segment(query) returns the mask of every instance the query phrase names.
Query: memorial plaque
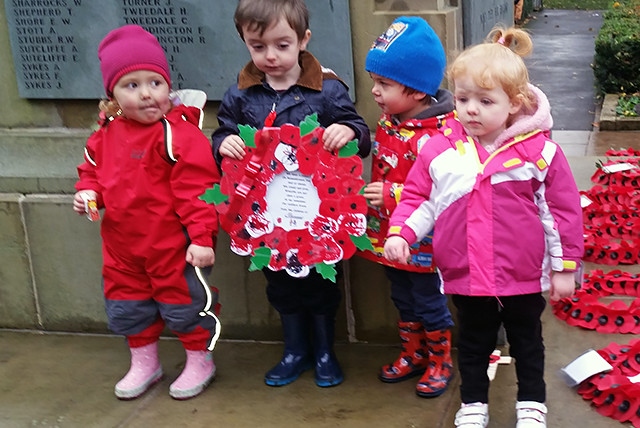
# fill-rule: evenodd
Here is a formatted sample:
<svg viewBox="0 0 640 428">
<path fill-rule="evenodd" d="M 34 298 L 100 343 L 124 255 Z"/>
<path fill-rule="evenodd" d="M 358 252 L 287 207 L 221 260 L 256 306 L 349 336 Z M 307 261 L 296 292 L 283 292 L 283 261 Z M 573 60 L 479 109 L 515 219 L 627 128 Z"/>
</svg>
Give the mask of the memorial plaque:
<svg viewBox="0 0 640 428">
<path fill-rule="evenodd" d="M 512 0 L 462 0 L 462 6 L 464 45 L 466 47 L 483 42 L 488 34 L 495 25 L 500 23 L 507 28 L 514 25 L 514 6 Z"/>
<path fill-rule="evenodd" d="M 110 30 L 126 24 L 137 24 L 154 34 L 167 53 L 174 89 L 194 88 L 205 91 L 209 100 L 220 100 L 228 87 L 235 82 L 237 74 L 249 59 L 249 55 L 234 26 L 233 15 L 237 2 L 225 0 L 4 0 L 19 94 L 24 98 L 63 99 L 98 99 L 104 97 L 97 53 L 98 44 Z M 312 37 L 308 48 L 324 66 L 333 69 L 349 86 L 353 99 L 353 63 L 348 0 L 308 0 Z"/>
</svg>

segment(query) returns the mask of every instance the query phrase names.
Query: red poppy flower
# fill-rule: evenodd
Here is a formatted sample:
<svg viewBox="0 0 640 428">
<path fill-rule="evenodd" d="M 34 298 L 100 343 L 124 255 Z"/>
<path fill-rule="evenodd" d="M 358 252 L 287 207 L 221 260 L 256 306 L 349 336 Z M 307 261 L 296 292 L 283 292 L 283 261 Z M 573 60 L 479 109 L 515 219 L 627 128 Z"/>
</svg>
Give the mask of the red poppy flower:
<svg viewBox="0 0 640 428">
<path fill-rule="evenodd" d="M 271 233 L 265 235 L 259 240 L 258 245 L 262 247 L 270 248 L 277 251 L 284 256 L 290 247 L 287 238 L 287 232 L 283 229 L 279 227 L 275 227 Z"/>
<path fill-rule="evenodd" d="M 358 195 L 360 191 L 364 186 L 365 184 L 364 180 L 360 178 L 344 176 L 341 180 L 341 187 L 340 192 L 344 195 Z"/>
<path fill-rule="evenodd" d="M 333 264 L 343 259 L 344 252 L 341 246 L 329 235 L 325 235 L 321 236 L 315 236 L 310 239 L 305 241 L 301 247 L 298 255 L 301 263 L 310 265 L 320 263 Z"/>
<path fill-rule="evenodd" d="M 302 137 L 300 145 L 302 151 L 311 155 L 315 156 L 323 147 L 323 139 L 324 129 L 319 127 Z"/>
<path fill-rule="evenodd" d="M 286 144 L 294 147 L 298 147 L 301 139 L 300 135 L 299 128 L 293 125 L 289 124 L 285 124 L 280 127 L 279 135 L 280 141 Z"/>
<path fill-rule="evenodd" d="M 343 250 L 343 254 L 342 258 L 348 259 L 354 255 L 357 249 L 357 248 L 351 239 L 349 233 L 344 229 L 340 229 L 332 238 L 339 246 Z"/>
<path fill-rule="evenodd" d="M 314 167 L 315 171 L 313 174 L 312 179 L 313 183 L 316 187 L 327 186 L 327 182 L 334 180 L 337 178 L 335 171 L 331 168 L 318 162 L 317 156 L 315 160 L 316 163 Z"/>
<path fill-rule="evenodd" d="M 357 194 L 349 196 L 343 197 L 340 201 L 341 212 L 347 214 L 356 214 L 366 212 L 367 208 L 367 204 L 366 199 L 364 196 Z"/>
<path fill-rule="evenodd" d="M 277 250 L 273 250 L 270 261 L 268 267 L 269 268 L 275 271 L 286 269 L 287 265 L 287 259 L 286 257 L 287 251 L 281 252 Z"/>
<path fill-rule="evenodd" d="M 329 168 L 333 170 L 335 175 L 335 166 L 338 162 L 338 157 L 336 153 L 332 151 L 323 150 L 318 150 L 317 155 L 319 164 L 323 165 L 324 167 Z"/>
<path fill-rule="evenodd" d="M 358 158 L 350 157 L 338 159 L 335 170 L 339 177 L 349 177 L 356 178 L 362 175 L 363 166 L 361 160 L 360 162 Z"/>
<path fill-rule="evenodd" d="M 321 216 L 317 216 L 314 220 L 309 226 L 309 231 L 312 236 L 317 237 L 321 237 L 327 235 L 331 236 L 338 232 L 340 227 L 339 223 L 335 219 Z"/>
<path fill-rule="evenodd" d="M 342 229 L 349 233 L 350 235 L 359 236 L 363 235 L 366 232 L 367 220 L 365 215 L 357 213 L 345 213 L 340 216 L 339 221 L 341 225 Z"/>
<path fill-rule="evenodd" d="M 230 247 L 233 252 L 241 256 L 245 256 L 252 253 L 253 246 L 251 240 L 251 236 L 247 233 L 244 228 L 234 234 L 234 238 L 231 240 Z"/>
<path fill-rule="evenodd" d="M 321 216 L 333 218 L 340 216 L 340 203 L 339 199 L 328 199 L 328 198 L 321 201 L 319 209 L 319 213 Z"/>
<path fill-rule="evenodd" d="M 309 153 L 303 150 L 298 150 L 297 155 L 298 169 L 302 174 L 310 176 L 315 175 L 317 168 L 317 155 Z"/>
</svg>

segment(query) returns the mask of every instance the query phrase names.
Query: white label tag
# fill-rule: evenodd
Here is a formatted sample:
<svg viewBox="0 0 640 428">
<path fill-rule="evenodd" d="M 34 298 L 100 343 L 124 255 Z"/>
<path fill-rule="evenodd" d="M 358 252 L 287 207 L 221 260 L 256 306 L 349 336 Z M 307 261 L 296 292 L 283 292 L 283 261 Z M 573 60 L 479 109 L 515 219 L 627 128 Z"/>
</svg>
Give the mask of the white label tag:
<svg viewBox="0 0 640 428">
<path fill-rule="evenodd" d="M 628 163 L 617 163 L 619 164 L 615 164 L 604 166 L 603 165 L 602 170 L 606 173 L 612 173 L 630 170 L 634 169 L 637 167 L 635 165 Z"/>
<path fill-rule="evenodd" d="M 592 204 L 593 202 L 590 198 L 585 195 L 581 195 L 581 201 L 580 199 L 581 205 L 581 207 L 584 208 Z"/>
<path fill-rule="evenodd" d="M 560 375 L 565 381 L 568 386 L 572 387 L 576 386 L 588 378 L 599 373 L 611 370 L 613 367 L 594 350 L 589 350 L 560 370 Z"/>
</svg>

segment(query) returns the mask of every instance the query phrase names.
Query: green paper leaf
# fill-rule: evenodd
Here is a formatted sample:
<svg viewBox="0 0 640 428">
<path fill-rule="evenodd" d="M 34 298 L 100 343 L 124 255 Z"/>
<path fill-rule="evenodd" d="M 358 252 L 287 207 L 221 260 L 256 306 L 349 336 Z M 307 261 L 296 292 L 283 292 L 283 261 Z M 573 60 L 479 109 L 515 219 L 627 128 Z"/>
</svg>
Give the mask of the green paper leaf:
<svg viewBox="0 0 640 428">
<path fill-rule="evenodd" d="M 366 184 L 359 190 L 358 194 L 360 195 L 364 195 L 366 187 L 367 187 L 367 184 Z"/>
<path fill-rule="evenodd" d="M 300 136 L 306 135 L 310 133 L 315 129 L 319 127 L 320 125 L 317 119 L 317 113 L 313 113 L 313 114 L 306 116 L 304 120 L 300 124 Z"/>
<path fill-rule="evenodd" d="M 358 141 L 359 140 L 356 139 L 349 141 L 346 145 L 339 150 L 338 155 L 339 157 L 344 158 L 352 156 L 357 154 L 359 150 L 358 145 Z"/>
<path fill-rule="evenodd" d="M 362 251 L 367 250 L 373 251 L 375 249 L 374 248 L 370 240 L 366 235 L 358 236 L 350 235 L 350 237 L 352 241 L 357 248 Z"/>
<path fill-rule="evenodd" d="M 242 138 L 245 143 L 247 147 L 255 148 L 256 146 L 255 140 L 255 136 L 257 129 L 249 125 L 238 125 L 239 133 L 240 137 Z"/>
<path fill-rule="evenodd" d="M 199 199 L 204 201 L 210 204 L 218 205 L 227 201 L 229 198 L 226 194 L 222 193 L 221 188 L 219 184 L 215 184 L 213 188 L 207 189 L 203 194 L 199 196 Z"/>
<path fill-rule="evenodd" d="M 328 279 L 335 283 L 336 281 L 336 276 L 337 272 L 333 264 L 327 264 L 322 262 L 315 265 L 315 267 L 317 271 L 324 279 Z"/>
<path fill-rule="evenodd" d="M 255 255 L 251 257 L 251 264 L 248 271 L 253 271 L 260 270 L 268 266 L 271 258 L 271 249 L 267 247 L 261 247 L 253 251 Z"/>
</svg>

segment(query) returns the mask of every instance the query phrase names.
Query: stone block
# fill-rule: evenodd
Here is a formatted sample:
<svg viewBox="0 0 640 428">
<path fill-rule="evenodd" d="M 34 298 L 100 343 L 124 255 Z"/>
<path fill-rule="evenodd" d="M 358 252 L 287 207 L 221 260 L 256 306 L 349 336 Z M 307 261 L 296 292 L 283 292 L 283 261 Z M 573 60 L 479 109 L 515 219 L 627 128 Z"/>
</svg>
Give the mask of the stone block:
<svg viewBox="0 0 640 428">
<path fill-rule="evenodd" d="M 107 332 L 101 284 L 101 241 L 99 233 L 99 224 L 90 222 L 86 217 L 77 215 L 72 209 L 72 195 L 47 195 L 37 194 L 26 196 L 22 204 L 33 269 L 34 285 L 37 294 L 42 325 L 45 330 L 80 332 Z"/>
<path fill-rule="evenodd" d="M 514 6 L 512 0 L 462 0 L 462 8 L 464 39 L 464 43 L 465 47 L 477 44 L 483 42 L 490 31 L 496 24 L 501 24 L 507 27 L 513 26 L 514 22 Z"/>
<path fill-rule="evenodd" d="M 619 96 L 618 94 L 606 94 L 601 109 L 599 121 L 599 129 L 602 131 L 633 131 L 640 130 L 640 117 L 634 117 L 618 116 L 616 112 Z"/>
<path fill-rule="evenodd" d="M 32 280 L 28 247 L 25 237 L 25 233 L 20 204 L 25 197 L 19 194 L 0 194 L 0 253 L 0 327 L 11 328 L 30 329 L 39 328 L 36 305 L 36 297 Z"/>
<path fill-rule="evenodd" d="M 76 179 L 76 166 L 83 161 L 84 146 L 91 131 L 83 129 L 51 128 L 23 129 L 0 129 L 0 192 L 7 193 L 73 193 Z"/>
</svg>

